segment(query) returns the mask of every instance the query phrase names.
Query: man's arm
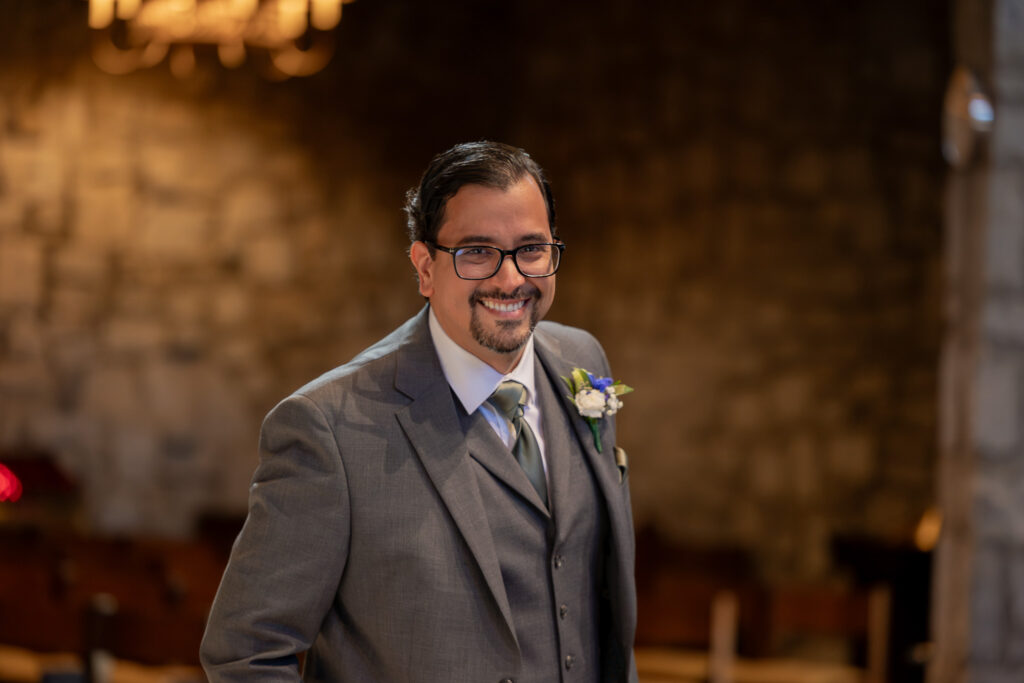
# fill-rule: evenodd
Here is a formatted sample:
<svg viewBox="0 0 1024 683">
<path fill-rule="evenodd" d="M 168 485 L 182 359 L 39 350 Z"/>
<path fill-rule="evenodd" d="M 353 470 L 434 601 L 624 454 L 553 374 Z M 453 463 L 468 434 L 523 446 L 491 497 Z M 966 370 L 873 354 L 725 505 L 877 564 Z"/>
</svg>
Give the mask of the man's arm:
<svg viewBox="0 0 1024 683">
<path fill-rule="evenodd" d="M 297 654 L 306 651 L 315 638 L 334 597 L 347 557 L 350 512 L 346 478 L 332 426 L 318 406 L 307 397 L 295 394 L 277 405 L 264 420 L 260 438 L 260 460 L 250 488 L 248 518 L 234 546 L 211 612 L 199 655 L 211 683 L 246 680 L 299 681 Z"/>
</svg>

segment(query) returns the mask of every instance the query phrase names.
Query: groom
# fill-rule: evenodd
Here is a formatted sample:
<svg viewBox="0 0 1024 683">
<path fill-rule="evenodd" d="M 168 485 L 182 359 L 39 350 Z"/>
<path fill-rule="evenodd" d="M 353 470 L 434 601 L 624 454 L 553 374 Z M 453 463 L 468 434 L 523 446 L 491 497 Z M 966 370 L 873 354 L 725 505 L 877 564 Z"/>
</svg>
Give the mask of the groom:
<svg viewBox="0 0 1024 683">
<path fill-rule="evenodd" d="M 211 682 L 299 679 L 299 653 L 307 652 L 303 674 L 306 681 L 520 683 L 636 681 L 632 647 L 635 626 L 634 545 L 624 452 L 616 448 L 614 416 L 599 418 L 595 433 L 573 404 L 563 380 L 578 366 L 597 376 L 611 375 L 603 350 L 589 333 L 542 320 L 552 304 L 563 245 L 555 235 L 553 194 L 542 170 L 525 151 L 496 142 L 460 144 L 436 157 L 407 199 L 410 254 L 427 307 L 395 331 L 351 361 L 298 390 L 269 412 L 261 431 L 259 464 L 251 483 L 248 519 L 236 542 L 210 616 L 200 655 Z"/>
</svg>

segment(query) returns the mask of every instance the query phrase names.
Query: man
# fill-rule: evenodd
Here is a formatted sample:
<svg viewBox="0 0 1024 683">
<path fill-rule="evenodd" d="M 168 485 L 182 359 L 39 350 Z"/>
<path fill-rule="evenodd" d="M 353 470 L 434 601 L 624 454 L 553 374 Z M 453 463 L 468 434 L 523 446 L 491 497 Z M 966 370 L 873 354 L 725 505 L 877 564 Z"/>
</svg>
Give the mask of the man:
<svg viewBox="0 0 1024 683">
<path fill-rule="evenodd" d="M 349 363 L 322 376 L 280 403 L 265 419 L 260 440 L 260 461 L 251 486 L 249 516 L 236 542 L 210 617 L 200 655 L 211 682 L 298 679 L 298 654 L 307 651 L 303 675 L 308 681 L 469 682 L 636 681 L 632 649 L 635 622 L 633 533 L 623 451 L 615 447 L 614 417 L 584 420 L 561 380 L 579 366 L 598 376 L 611 375 L 602 349 L 587 332 L 541 321 L 552 303 L 563 244 L 556 242 L 553 198 L 543 171 L 524 151 L 501 144 L 482 142 L 459 145 L 435 158 L 407 200 L 411 260 L 428 305 L 415 317 Z"/>
</svg>

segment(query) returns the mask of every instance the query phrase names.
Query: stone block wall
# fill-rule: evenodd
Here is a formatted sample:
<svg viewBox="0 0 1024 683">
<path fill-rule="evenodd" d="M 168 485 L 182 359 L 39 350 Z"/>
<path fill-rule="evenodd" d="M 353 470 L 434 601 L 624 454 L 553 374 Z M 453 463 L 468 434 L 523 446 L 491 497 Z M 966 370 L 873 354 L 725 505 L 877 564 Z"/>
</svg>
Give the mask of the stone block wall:
<svg viewBox="0 0 1024 683">
<path fill-rule="evenodd" d="M 90 520 L 97 529 L 185 533 L 202 509 L 242 509 L 261 416 L 285 393 L 356 352 L 416 311 L 420 304 L 405 257 L 400 204 L 431 154 L 463 139 L 496 138 L 526 147 L 550 171 L 558 200 L 561 235 L 569 245 L 551 318 L 590 328 L 604 341 L 617 376 L 636 387 L 619 419 L 622 444 L 630 452 L 636 521 L 681 542 L 738 545 L 755 553 L 766 576 L 820 577 L 830 572 L 829 541 L 838 533 L 905 541 L 934 494 L 942 182 L 937 123 L 947 65 L 946 18 L 931 2 L 795 3 L 782 9 L 751 0 L 635 4 L 610 0 L 582 9 L 532 0 L 496 9 L 463 0 L 448 6 L 367 1 L 346 6 L 337 56 L 326 72 L 304 81 L 264 84 L 249 71 L 202 70 L 189 82 L 177 82 L 161 69 L 119 78 L 98 74 L 74 30 L 85 11 L 64 2 L 63 29 L 39 30 L 16 45 L 0 83 L 0 446 L 30 445 L 52 450 L 87 485 Z M 24 27 L 46 23 L 32 9 L 4 10 Z"/>
<path fill-rule="evenodd" d="M 88 524 L 98 531 L 187 535 L 200 513 L 243 511 L 260 417 L 287 391 L 340 362 L 418 303 L 410 287 L 407 297 L 364 294 L 400 265 L 403 243 L 399 230 L 364 247 L 359 231 L 335 228 L 397 223 L 372 203 L 373 192 L 353 177 L 341 195 L 327 196 L 317 181 L 317 170 L 284 121 L 234 105 L 226 98 L 203 104 L 147 75 L 125 82 L 102 76 L 83 61 L 73 65 L 66 78 L 45 81 L 39 93 L 26 94 L 8 81 L 0 159 L 3 183 L 0 231 L 0 444 L 11 453 L 24 448 L 52 453 L 83 484 Z M 365 305 L 373 310 L 354 317 L 344 311 Z"/>
</svg>

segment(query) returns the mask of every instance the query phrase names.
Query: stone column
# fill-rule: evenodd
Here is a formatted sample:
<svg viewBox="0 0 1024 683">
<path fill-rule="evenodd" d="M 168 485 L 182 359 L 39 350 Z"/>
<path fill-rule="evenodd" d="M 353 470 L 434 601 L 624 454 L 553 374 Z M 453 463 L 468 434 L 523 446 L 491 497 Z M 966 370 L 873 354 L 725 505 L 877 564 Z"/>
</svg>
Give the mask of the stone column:
<svg viewBox="0 0 1024 683">
<path fill-rule="evenodd" d="M 947 520 L 937 555 L 933 605 L 934 656 L 929 669 L 929 683 L 998 683 L 1024 680 L 1024 0 L 994 0 L 990 3 L 959 1 L 954 8 L 954 32 L 956 61 L 973 69 L 993 92 L 996 119 L 990 142 L 971 166 L 951 173 L 947 201 L 948 321 L 942 367 L 939 496 Z"/>
</svg>

